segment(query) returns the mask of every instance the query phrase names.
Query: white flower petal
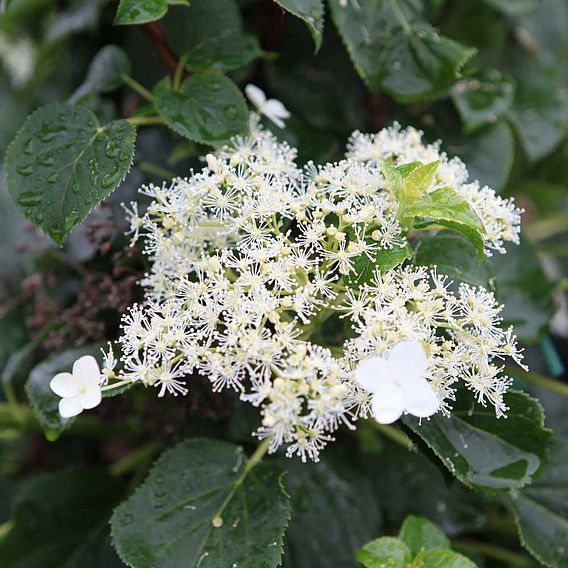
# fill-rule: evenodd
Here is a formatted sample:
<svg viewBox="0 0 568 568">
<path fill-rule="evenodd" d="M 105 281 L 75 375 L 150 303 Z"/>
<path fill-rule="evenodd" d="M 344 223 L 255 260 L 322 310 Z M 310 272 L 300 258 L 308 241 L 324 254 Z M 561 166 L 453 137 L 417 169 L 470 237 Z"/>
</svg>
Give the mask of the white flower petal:
<svg viewBox="0 0 568 568">
<path fill-rule="evenodd" d="M 246 95 L 251 102 L 258 108 L 263 107 L 266 101 L 266 97 L 264 92 L 258 87 L 252 84 L 247 84 L 244 90 Z"/>
<path fill-rule="evenodd" d="M 100 388 L 92 388 L 86 391 L 80 398 L 81 404 L 84 409 L 91 409 L 99 405 L 102 399 L 102 394 Z"/>
<path fill-rule="evenodd" d="M 71 397 L 76 396 L 79 392 L 80 386 L 71 373 L 66 372 L 60 373 L 54 376 L 50 383 L 51 390 L 57 395 L 61 397 Z"/>
<path fill-rule="evenodd" d="M 269 99 L 264 106 L 264 112 L 267 116 L 270 115 L 280 118 L 285 119 L 290 118 L 291 114 L 286 108 L 280 100 L 274 99 Z"/>
<path fill-rule="evenodd" d="M 83 411 L 83 407 L 81 403 L 81 396 L 72 396 L 74 397 L 64 398 L 59 401 L 59 411 L 60 415 L 64 418 L 70 418 L 78 415 Z"/>
<path fill-rule="evenodd" d="M 82 384 L 86 385 L 91 384 L 98 384 L 101 374 L 99 366 L 95 358 L 89 355 L 87 356 L 83 356 L 76 360 L 73 365 L 73 376 L 80 379 Z"/>
<path fill-rule="evenodd" d="M 424 377 L 428 364 L 428 360 L 425 352 L 420 342 L 416 341 L 403 341 L 394 346 L 388 356 L 388 362 L 389 372 L 402 381 L 412 381 Z"/>
<path fill-rule="evenodd" d="M 375 392 L 379 384 L 389 379 L 386 375 L 386 360 L 379 356 L 374 356 L 363 360 L 359 363 L 355 370 L 355 378 L 360 385 L 368 391 Z"/>
<path fill-rule="evenodd" d="M 429 383 L 424 379 L 409 382 L 403 385 L 402 389 L 404 400 L 404 407 L 405 411 L 415 416 L 422 418 L 431 416 L 439 410 L 440 405 L 440 401 L 436 393 Z"/>
<path fill-rule="evenodd" d="M 401 390 L 391 385 L 389 388 L 385 388 L 381 394 L 375 394 L 371 402 L 371 409 L 374 417 L 379 423 L 386 424 L 392 423 L 399 419 L 403 412 L 403 399 Z"/>
</svg>

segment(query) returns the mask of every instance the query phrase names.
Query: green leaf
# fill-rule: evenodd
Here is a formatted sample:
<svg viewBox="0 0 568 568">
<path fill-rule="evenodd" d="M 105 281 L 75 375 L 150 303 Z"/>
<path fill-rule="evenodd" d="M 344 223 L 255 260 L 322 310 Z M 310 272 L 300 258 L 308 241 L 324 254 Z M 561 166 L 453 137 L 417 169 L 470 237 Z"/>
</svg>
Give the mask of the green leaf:
<svg viewBox="0 0 568 568">
<path fill-rule="evenodd" d="M 11 355 L 25 344 L 26 340 L 25 311 L 20 305 L 7 310 L 0 314 L 0 370 L 3 370 Z"/>
<path fill-rule="evenodd" d="M 289 12 L 305 22 L 313 38 L 317 52 L 321 46 L 323 36 L 324 20 L 324 5 L 323 0 L 275 0 L 276 3 Z"/>
<path fill-rule="evenodd" d="M 214 73 L 203 73 L 189 77 L 183 82 L 179 91 L 171 89 L 164 89 L 156 95 L 155 105 L 157 110 L 168 126 L 181 135 L 198 142 L 215 145 L 227 142 L 232 137 L 238 134 L 244 134 L 248 127 L 248 114 L 245 102 L 241 93 L 236 85 L 226 76 Z"/>
<path fill-rule="evenodd" d="M 516 16 L 520 16 L 529 13 L 536 8 L 539 0 L 484 0 L 485 3 L 509 15 Z"/>
<path fill-rule="evenodd" d="M 11 526 L 0 541 L 0 565 L 13 568 L 61 568 L 66 567 L 119 568 L 122 564 L 108 543 L 107 532 L 107 520 L 122 491 L 121 484 L 100 469 L 76 468 L 70 470 L 38 475 L 25 482 L 18 493 L 12 506 Z"/>
<path fill-rule="evenodd" d="M 58 406 L 60 398 L 51 390 L 49 385 L 51 380 L 58 372 L 71 372 L 73 364 L 80 356 L 91 355 L 100 359 L 100 350 L 98 345 L 67 350 L 55 355 L 40 363 L 33 368 L 25 385 L 25 390 L 35 415 L 48 438 L 52 440 L 56 439 L 59 435 L 74 419 L 63 419 L 59 413 Z"/>
<path fill-rule="evenodd" d="M 471 133 L 488 124 L 494 123 L 500 118 L 505 115 L 511 107 L 514 97 L 514 86 L 510 79 L 504 78 L 497 70 L 477 78 L 472 78 L 459 82 L 452 90 L 452 97 L 464 124 L 465 133 Z"/>
<path fill-rule="evenodd" d="M 293 515 L 286 533 L 286 549 L 284 559 L 284 568 L 312 568 L 323 566 L 350 568 L 355 564 L 355 555 L 362 546 L 376 535 L 380 527 L 381 515 L 377 500 L 373 493 L 370 477 L 366 476 L 351 461 L 341 466 L 334 464 L 329 460 L 316 463 L 302 463 L 298 460 L 286 460 L 287 473 L 285 479 L 285 485 L 292 498 Z"/>
<path fill-rule="evenodd" d="M 485 230 L 482 222 L 465 198 L 449 187 L 444 187 L 429 193 L 425 193 L 420 200 L 411 202 L 400 211 L 404 219 L 414 219 L 414 227 L 420 229 L 440 225 L 458 231 L 471 241 L 481 257 L 483 253 L 484 247 L 481 235 Z"/>
<path fill-rule="evenodd" d="M 360 75 L 374 92 L 385 92 L 400 102 L 409 102 L 433 98 L 443 94 L 459 77 L 459 72 L 465 63 L 475 54 L 475 50 L 440 35 L 424 19 L 422 3 L 408 0 L 369 0 L 355 4 L 351 2 L 344 3 L 340 0 L 330 0 L 330 6 L 333 19 Z"/>
<path fill-rule="evenodd" d="M 439 272 L 459 281 L 478 286 L 488 287 L 493 275 L 490 264 L 485 257 L 480 258 L 474 245 L 460 234 L 445 231 L 441 231 L 434 235 L 423 238 L 415 252 L 415 261 L 416 265 L 436 266 Z"/>
<path fill-rule="evenodd" d="M 515 514 L 517 524 L 523 546 L 543 565 L 549 568 L 568 568 L 568 486 L 566 482 L 568 478 L 568 439 L 557 436 L 552 439 L 549 455 L 549 463 L 540 476 L 535 480 L 533 484 L 516 493 L 512 493 L 509 500 Z"/>
<path fill-rule="evenodd" d="M 282 471 L 275 466 L 263 463 L 247 471 L 243 449 L 228 443 L 213 440 L 193 439 L 181 443 L 164 453 L 152 469 L 145 481 L 130 498 L 116 509 L 111 521 L 114 544 L 122 559 L 129 565 L 141 568 L 192 566 L 203 568 L 231 567 L 235 565 L 250 568 L 275 568 L 280 564 L 283 542 L 283 535 L 290 513 L 289 499 L 281 484 Z"/>
<path fill-rule="evenodd" d="M 188 68 L 195 71 L 210 70 L 226 71 L 244 66 L 260 55 L 261 51 L 256 37 L 243 31 L 241 18 L 237 4 L 232 0 L 208 0 L 206 1 L 191 2 L 190 6 L 181 10 L 173 10 L 163 19 L 168 41 L 174 51 L 184 57 Z"/>
<path fill-rule="evenodd" d="M 450 542 L 442 530 L 429 520 L 423 518 L 410 515 L 405 520 L 399 532 L 399 538 L 405 542 L 414 556 L 420 552 L 435 549 L 445 549 L 450 548 Z"/>
<path fill-rule="evenodd" d="M 357 554 L 357 559 L 367 568 L 405 568 L 411 560 L 412 556 L 409 548 L 403 541 L 398 538 L 392 537 L 381 537 L 370 542 L 361 549 Z"/>
<path fill-rule="evenodd" d="M 545 461 L 547 444 L 550 432 L 544 428 L 544 417 L 542 408 L 536 400 L 524 393 L 510 390 L 503 399 L 510 408 L 505 419 L 497 419 L 492 408 L 482 406 L 475 401 L 471 393 L 458 392 L 458 400 L 449 417 L 436 415 L 428 421 L 421 421 L 408 416 L 403 419 L 404 423 L 430 447 L 454 476 L 468 487 L 494 493 L 520 488 L 531 482 Z"/>
<path fill-rule="evenodd" d="M 547 328 L 556 310 L 555 302 L 552 296 L 554 284 L 549 281 L 532 246 L 526 240 L 521 240 L 520 245 L 508 244 L 506 254 L 496 254 L 491 258 L 496 281 L 496 295 L 498 300 L 504 304 L 502 316 L 506 325 L 514 325 L 516 334 L 522 342 L 535 342 L 540 338 Z"/>
<path fill-rule="evenodd" d="M 440 163 L 440 160 L 418 166 L 414 163 L 408 164 L 406 168 L 397 168 L 403 177 L 402 188 L 402 200 L 406 203 L 411 203 L 421 198 L 434 180 L 435 174 Z"/>
<path fill-rule="evenodd" d="M 76 225 L 83 221 L 90 211 L 112 192 L 122 181 L 130 169 L 133 158 L 136 131 L 126 120 L 116 120 L 102 127 L 93 113 L 87 109 L 70 105 L 55 103 L 40 108 L 29 116 L 7 150 L 5 164 L 8 190 L 24 215 L 48 234 L 59 245 Z"/>
<path fill-rule="evenodd" d="M 107 45 L 98 52 L 90 63 L 86 78 L 69 99 L 69 103 L 76 103 L 87 95 L 94 93 L 106 93 L 114 90 L 122 84 L 122 75 L 130 73 L 130 63 L 127 55 L 120 47 L 113 45 Z"/>
<path fill-rule="evenodd" d="M 474 135 L 455 139 L 447 146 L 448 152 L 459 156 L 467 166 L 471 180 L 478 180 L 482 186 L 486 185 L 498 192 L 506 185 L 513 162 L 514 150 L 514 138 L 508 123 L 502 120 L 494 125 L 485 128 Z"/>
<path fill-rule="evenodd" d="M 166 13 L 168 9 L 168 2 L 165 0 L 121 0 L 114 20 L 114 25 L 131 25 L 147 23 L 162 18 Z"/>
<path fill-rule="evenodd" d="M 430 550 L 417 556 L 415 562 L 423 568 L 477 568 L 476 564 L 466 557 L 450 550 Z"/>
</svg>

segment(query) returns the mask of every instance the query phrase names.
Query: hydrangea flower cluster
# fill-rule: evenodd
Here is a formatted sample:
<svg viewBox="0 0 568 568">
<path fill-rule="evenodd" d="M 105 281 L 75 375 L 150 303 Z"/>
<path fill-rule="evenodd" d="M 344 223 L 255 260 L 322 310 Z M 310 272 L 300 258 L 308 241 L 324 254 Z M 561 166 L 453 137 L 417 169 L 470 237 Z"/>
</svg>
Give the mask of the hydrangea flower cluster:
<svg viewBox="0 0 568 568">
<path fill-rule="evenodd" d="M 187 394 L 191 375 L 198 372 L 210 380 L 213 390 L 233 389 L 244 400 L 259 408 L 262 420 L 257 436 L 271 439 L 270 452 L 286 445 L 288 454 L 315 459 L 341 423 L 351 428 L 358 417 L 371 413 L 379 422 L 393 422 L 405 411 L 425 418 L 437 411 L 449 412 L 458 380 L 474 391 L 480 404 L 493 404 L 499 416 L 506 410 L 502 396 L 509 384 L 495 361 L 506 356 L 521 361 L 512 331 L 500 329 L 499 306 L 490 292 L 463 284 L 453 292 L 448 279 L 434 270 L 397 264 L 384 268 L 383 256 L 407 246 L 412 228 L 399 220 L 400 204 L 383 170 L 385 158 L 397 163 L 441 161 L 426 192 L 449 186 L 461 194 L 485 225 L 486 254 L 518 238 L 520 211 L 489 189 L 466 183 L 467 173 L 463 164 L 440 153 L 437 145 L 423 145 L 420 132 L 395 126 L 372 136 L 355 133 L 350 140 L 347 158 L 339 162 L 301 168 L 295 164 L 296 150 L 261 127 L 257 116 L 252 114 L 250 134 L 207 156 L 204 170 L 164 186 L 145 185 L 141 190 L 152 202 L 142 215 L 134 202 L 129 212 L 134 240 L 142 239 L 152 267 L 144 279 L 146 302 L 135 306 L 123 317 L 121 371 L 106 370 L 106 377 L 157 388 L 158 396 Z M 423 394 L 412 395 L 411 382 Z M 408 369 L 400 367 L 407 351 Z M 112 367 L 116 363 L 109 352 L 106 359 Z M 373 382 L 387 380 L 388 388 Z"/>
</svg>

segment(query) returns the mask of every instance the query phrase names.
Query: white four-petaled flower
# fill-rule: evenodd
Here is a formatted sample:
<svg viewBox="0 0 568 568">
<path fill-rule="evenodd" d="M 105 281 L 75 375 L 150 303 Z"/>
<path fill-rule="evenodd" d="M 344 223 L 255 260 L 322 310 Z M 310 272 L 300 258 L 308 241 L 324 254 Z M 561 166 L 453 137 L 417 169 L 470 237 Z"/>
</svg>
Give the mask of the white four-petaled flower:
<svg viewBox="0 0 568 568">
<path fill-rule="evenodd" d="M 62 417 L 69 418 L 78 415 L 84 410 L 96 407 L 101 401 L 102 396 L 100 383 L 101 379 L 101 372 L 98 364 L 94 357 L 90 356 L 83 356 L 76 360 L 73 365 L 72 373 L 65 372 L 57 374 L 50 382 L 50 387 L 53 392 L 62 398 L 59 402 L 59 411 Z"/>
<path fill-rule="evenodd" d="M 440 402 L 434 390 L 425 378 L 428 366 L 428 360 L 422 345 L 416 341 L 408 341 L 399 343 L 393 347 L 386 357 L 376 356 L 370 357 L 360 362 L 355 371 L 356 380 L 368 391 L 373 394 L 371 405 L 373 415 L 379 423 L 389 424 L 397 420 L 405 412 L 421 418 L 431 416 L 439 410 Z"/>
<path fill-rule="evenodd" d="M 258 87 L 252 84 L 248 84 L 245 88 L 245 93 L 249 99 L 257 109 L 259 113 L 264 115 L 273 122 L 280 128 L 284 128 L 285 126 L 284 120 L 290 117 L 291 115 L 282 102 L 276 99 L 267 99 L 265 93 Z"/>
</svg>

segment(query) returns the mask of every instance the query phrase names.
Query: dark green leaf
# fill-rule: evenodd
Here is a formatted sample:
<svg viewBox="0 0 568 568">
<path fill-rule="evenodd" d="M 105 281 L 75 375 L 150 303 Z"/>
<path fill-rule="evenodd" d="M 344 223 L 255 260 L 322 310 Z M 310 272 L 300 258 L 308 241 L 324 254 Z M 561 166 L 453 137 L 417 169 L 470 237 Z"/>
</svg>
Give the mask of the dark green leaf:
<svg viewBox="0 0 568 568">
<path fill-rule="evenodd" d="M 397 538 L 391 537 L 381 537 L 370 542 L 361 549 L 357 555 L 357 559 L 367 568 L 405 568 L 412 559 L 411 551 L 403 541 Z"/>
<path fill-rule="evenodd" d="M 485 257 L 480 258 L 472 243 L 459 234 L 443 231 L 422 239 L 415 253 L 415 261 L 417 265 L 436 266 L 439 272 L 459 281 L 466 282 L 475 286 L 481 286 L 488 287 L 490 281 L 493 276 L 491 267 Z"/>
<path fill-rule="evenodd" d="M 568 568 L 568 487 L 567 483 L 568 475 L 568 440 L 564 438 L 554 437 L 550 448 L 548 465 L 533 484 L 516 493 L 511 494 L 510 501 L 515 514 L 522 544 L 541 564 L 549 568 Z"/>
<path fill-rule="evenodd" d="M 176 52 L 186 58 L 187 67 L 193 70 L 215 70 L 224 71 L 239 68 L 249 63 L 260 54 L 260 48 L 256 37 L 243 31 L 240 13 L 234 0 L 206 0 L 208 1 L 191 2 L 190 6 L 181 10 L 173 10 L 164 19 L 163 23 L 166 29 L 168 41 Z"/>
<path fill-rule="evenodd" d="M 58 372 L 71 372 L 73 364 L 80 356 L 91 355 L 100 359 L 100 350 L 98 346 L 89 346 L 65 351 L 55 355 L 40 363 L 32 369 L 25 386 L 26 393 L 36 416 L 46 435 L 51 440 L 56 439 L 66 426 L 74 420 L 60 417 L 58 407 L 60 397 L 51 391 L 49 384 L 51 380 Z"/>
<path fill-rule="evenodd" d="M 74 103 L 78 102 L 86 95 L 93 93 L 103 93 L 112 91 L 122 84 L 122 75 L 130 73 L 130 63 L 127 55 L 120 47 L 113 45 L 107 45 L 100 50 L 95 56 L 91 62 L 86 77 L 84 81 L 69 99 L 69 102 Z"/>
<path fill-rule="evenodd" d="M 320 48 L 323 36 L 324 18 L 324 5 L 323 0 L 275 0 L 276 3 L 286 10 L 299 18 L 305 22 L 315 42 L 316 52 Z"/>
<path fill-rule="evenodd" d="M 505 402 L 510 408 L 505 419 L 495 417 L 494 409 L 482 406 L 474 400 L 473 395 L 459 391 L 457 404 L 449 417 L 438 415 L 420 424 L 418 420 L 407 416 L 403 420 L 434 452 L 455 477 L 467 486 L 489 492 L 500 492 L 510 489 L 518 489 L 530 483 L 543 464 L 550 432 L 544 428 L 544 418 L 541 406 L 536 400 L 521 392 L 511 391 L 505 395 Z"/>
<path fill-rule="evenodd" d="M 455 139 L 447 147 L 449 152 L 459 156 L 467 166 L 471 180 L 478 180 L 482 186 L 486 185 L 499 192 L 507 183 L 513 161 L 514 149 L 514 140 L 511 129 L 505 121 L 501 121 L 496 124 L 488 127 L 472 136 Z"/>
<path fill-rule="evenodd" d="M 331 461 L 322 461 L 317 464 L 286 460 L 287 473 L 285 479 L 285 486 L 291 495 L 293 515 L 286 533 L 286 549 L 284 561 L 284 568 L 315 568 L 319 566 L 331 566 L 339 568 L 351 568 L 358 565 L 355 559 L 356 552 L 379 532 L 381 517 L 377 499 L 373 494 L 369 477 L 365 476 L 352 465 L 343 470 L 338 467 L 332 468 Z"/>
<path fill-rule="evenodd" d="M 248 112 L 242 94 L 234 83 L 226 76 L 214 73 L 203 73 L 189 77 L 183 82 L 179 91 L 168 89 L 162 91 L 157 94 L 155 102 L 156 107 L 166 124 L 181 135 L 198 142 L 215 145 L 226 142 L 235 135 L 246 133 L 248 126 Z"/>
<path fill-rule="evenodd" d="M 464 131 L 470 133 L 488 124 L 494 123 L 510 109 L 514 98 L 514 89 L 513 82 L 495 71 L 479 78 L 471 78 L 458 83 L 452 90 L 452 97 L 464 124 Z"/>
<path fill-rule="evenodd" d="M 415 562 L 423 568 L 477 568 L 476 564 L 466 557 L 450 550 L 430 550 L 418 556 Z"/>
<path fill-rule="evenodd" d="M 507 246 L 507 254 L 495 254 L 492 258 L 492 264 L 495 275 L 498 300 L 504 304 L 502 315 L 507 325 L 514 325 L 516 333 L 523 342 L 532 342 L 537 341 L 547 327 L 556 310 L 552 294 L 554 286 L 548 279 L 532 246 L 527 241 L 522 240 L 520 245 L 511 244 Z"/>
<path fill-rule="evenodd" d="M 359 73 L 373 91 L 378 92 L 384 91 L 400 102 L 408 102 L 436 97 L 445 92 L 459 77 L 459 72 L 467 60 L 474 56 L 475 50 L 440 35 L 424 20 L 421 3 L 407 0 L 369 0 L 355 4 L 351 2 L 344 3 L 340 0 L 330 0 L 332 16 Z"/>
<path fill-rule="evenodd" d="M 22 306 L 16 306 L 0 314 L 0 371 L 3 369 L 11 355 L 25 344 L 26 340 L 25 311 Z"/>
<path fill-rule="evenodd" d="M 43 230 L 59 244 L 89 213 L 97 205 L 119 185 L 129 171 L 133 158 L 136 131 L 126 120 L 117 120 L 101 127 L 92 112 L 84 108 L 55 103 L 40 108 L 29 116 L 8 149 L 5 162 L 8 189 L 23 214 Z"/>
<path fill-rule="evenodd" d="M 510 15 L 517 16 L 524 15 L 530 12 L 536 8 L 538 0 L 484 0 L 486 4 L 487 4 Z"/>
<path fill-rule="evenodd" d="M 426 551 L 434 549 L 445 549 L 450 548 L 450 542 L 442 530 L 433 523 L 426 519 L 411 515 L 405 519 L 399 533 L 399 538 L 405 542 L 414 556 L 422 551 Z"/>
<path fill-rule="evenodd" d="M 114 20 L 114 25 L 128 25 L 141 24 L 157 20 L 164 16 L 168 9 L 168 2 L 165 0 L 121 0 Z"/>
<path fill-rule="evenodd" d="M 12 525 L 0 541 L 0 566 L 13 568 L 113 568 L 122 566 L 120 561 L 109 545 L 105 534 L 107 530 L 107 520 L 122 491 L 121 485 L 102 470 L 78 468 L 65 471 L 39 475 L 24 483 L 12 506 Z"/>
<path fill-rule="evenodd" d="M 231 567 L 235 565 L 250 568 L 276 568 L 281 560 L 284 532 L 290 513 L 289 499 L 281 484 L 282 470 L 270 464 L 259 464 L 247 473 L 245 469 L 246 458 L 242 448 L 225 442 L 193 439 L 183 442 L 167 452 L 158 460 L 145 481 L 127 501 L 117 508 L 111 520 L 113 541 L 121 557 L 127 564 L 141 568 L 192 566 L 203 568 Z"/>
</svg>

